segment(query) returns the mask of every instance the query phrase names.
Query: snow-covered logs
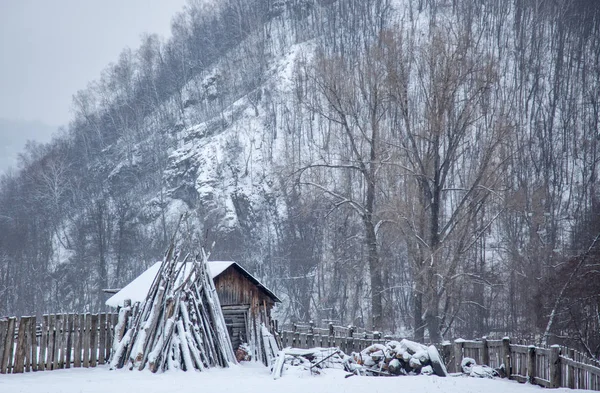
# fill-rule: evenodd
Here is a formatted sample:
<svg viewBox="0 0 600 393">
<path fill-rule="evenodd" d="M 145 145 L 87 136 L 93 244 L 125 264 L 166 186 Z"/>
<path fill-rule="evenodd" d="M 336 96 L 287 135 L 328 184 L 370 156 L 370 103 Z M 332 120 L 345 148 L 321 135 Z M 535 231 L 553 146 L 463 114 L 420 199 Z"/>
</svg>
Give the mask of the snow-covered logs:
<svg viewBox="0 0 600 393">
<path fill-rule="evenodd" d="M 215 366 L 225 367 L 236 361 L 213 281 L 207 271 L 206 261 L 208 257 L 203 251 L 200 258 L 190 262 L 188 256 L 181 262 L 177 261 L 172 242 L 158 273 L 148 293 L 146 300 L 132 310 L 125 306 L 120 313 L 118 326 L 124 326 L 129 318 L 129 325 L 125 334 L 122 329 L 116 329 L 111 365 L 112 369 L 125 367 L 141 369 L 148 367 L 152 372 L 163 371 L 168 369 L 197 370 Z"/>
<path fill-rule="evenodd" d="M 350 360 L 350 358 L 337 348 L 324 348 L 316 347 L 309 349 L 287 348 L 280 351 L 272 365 L 271 374 L 275 380 L 282 377 L 283 371 L 290 368 L 299 368 L 305 370 L 310 370 L 311 374 L 314 373 L 318 374 L 320 369 L 327 368 L 347 369 L 347 365 Z"/>
<path fill-rule="evenodd" d="M 482 378 L 492 378 L 500 376 L 500 371 L 492 368 L 486 365 L 477 365 L 475 360 L 471 358 L 467 357 L 461 361 L 461 368 L 463 373 L 471 377 Z"/>
<path fill-rule="evenodd" d="M 445 366 L 435 346 L 426 346 L 407 340 L 390 341 L 385 344 L 373 344 L 359 353 L 345 354 L 338 348 L 314 348 L 308 349 L 286 348 L 279 353 L 272 367 L 272 376 L 276 379 L 280 378 L 284 370 L 295 368 L 310 370 L 313 374 L 322 368 L 342 368 L 351 373 L 347 377 L 354 375 L 393 376 L 415 374 L 426 374 L 446 377 L 447 373 Z"/>
<path fill-rule="evenodd" d="M 351 360 L 347 366 L 348 371 L 363 375 L 397 375 L 420 374 L 432 374 L 444 377 L 448 374 L 435 346 L 427 346 L 404 339 L 400 341 L 390 341 L 385 344 L 374 344 L 368 347 L 359 353 L 352 353 Z"/>
</svg>

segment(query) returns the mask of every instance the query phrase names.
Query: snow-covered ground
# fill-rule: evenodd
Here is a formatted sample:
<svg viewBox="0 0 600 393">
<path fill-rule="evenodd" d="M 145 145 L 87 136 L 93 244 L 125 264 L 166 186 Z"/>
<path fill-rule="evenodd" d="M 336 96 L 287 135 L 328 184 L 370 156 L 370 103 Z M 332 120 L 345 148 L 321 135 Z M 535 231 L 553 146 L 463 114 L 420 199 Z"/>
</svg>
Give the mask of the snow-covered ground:
<svg viewBox="0 0 600 393">
<path fill-rule="evenodd" d="M 162 374 L 124 370 L 110 371 L 106 366 L 88 369 L 73 369 L 0 376 L 0 392 L 73 393 L 96 393 L 119 392 L 137 393 L 170 392 L 185 393 L 189 392 L 222 393 L 238 392 L 243 393 L 316 393 L 325 392 L 348 393 L 376 393 L 405 391 L 419 393 L 437 392 L 452 393 L 520 393 L 535 392 L 542 393 L 541 388 L 512 381 L 469 378 L 465 377 L 406 376 L 398 377 L 365 377 L 355 376 L 344 378 L 346 374 L 343 370 L 327 369 L 320 375 L 312 376 L 306 371 L 296 371 L 285 373 L 281 379 L 275 380 L 270 376 L 268 369 L 256 364 L 245 364 L 227 369 L 213 369 L 202 372 L 169 372 Z M 573 392 L 568 389 L 555 389 L 553 393 Z"/>
</svg>

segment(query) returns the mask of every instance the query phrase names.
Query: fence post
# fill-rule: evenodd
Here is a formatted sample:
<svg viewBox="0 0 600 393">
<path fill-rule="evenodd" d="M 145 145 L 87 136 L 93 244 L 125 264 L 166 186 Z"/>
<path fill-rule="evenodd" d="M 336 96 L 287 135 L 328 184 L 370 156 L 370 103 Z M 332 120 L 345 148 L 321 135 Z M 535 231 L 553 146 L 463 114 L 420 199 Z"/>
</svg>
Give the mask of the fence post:
<svg viewBox="0 0 600 393">
<path fill-rule="evenodd" d="M 328 326 L 329 330 L 329 336 L 334 336 L 334 326 L 332 322 L 330 322 Z"/>
<path fill-rule="evenodd" d="M 460 338 L 454 341 L 454 361 L 456 372 L 462 372 L 462 368 L 461 365 L 463 356 L 463 352 L 464 340 Z"/>
<path fill-rule="evenodd" d="M 482 336 L 482 361 L 483 365 L 485 365 L 489 366 L 490 364 L 489 353 L 489 349 L 488 345 L 487 338 L 485 335 L 483 338 Z"/>
<path fill-rule="evenodd" d="M 527 374 L 528 380 L 530 384 L 534 384 L 535 383 L 536 371 L 536 350 L 535 346 L 531 345 L 528 347 L 527 364 Z"/>
<path fill-rule="evenodd" d="M 8 319 L 7 335 L 6 336 L 4 350 L 4 354 L 0 368 L 0 374 L 8 373 L 12 373 L 13 363 L 14 337 L 16 326 L 17 317 L 12 317 Z"/>
<path fill-rule="evenodd" d="M 29 325 L 29 317 L 20 317 L 18 325 L 18 330 L 17 347 L 15 352 L 13 373 L 24 373 L 24 363 L 26 352 L 26 333 Z"/>
<path fill-rule="evenodd" d="M 313 348 L 314 346 L 314 324 L 312 320 L 309 323 L 309 329 L 306 338 L 306 344 L 307 348 Z"/>
<path fill-rule="evenodd" d="M 442 345 L 442 352 L 443 360 L 447 368 L 447 369 L 450 373 L 457 372 L 455 368 L 455 362 L 451 361 L 452 359 L 452 345 L 451 343 L 446 341 Z"/>
<path fill-rule="evenodd" d="M 510 338 L 505 336 L 502 340 L 502 353 L 503 357 L 502 359 L 505 369 L 506 375 L 508 379 L 511 379 L 512 370 L 511 365 L 510 343 Z"/>
<path fill-rule="evenodd" d="M 300 344 L 300 333 L 297 331 L 295 331 L 293 335 L 293 337 L 292 342 L 293 340 L 293 345 L 291 345 L 295 348 L 301 348 L 299 342 Z"/>
<path fill-rule="evenodd" d="M 561 374 L 560 351 L 560 346 L 554 344 L 551 348 L 549 363 L 550 371 L 550 384 L 552 388 L 556 388 L 560 387 L 561 383 Z"/>
<path fill-rule="evenodd" d="M 7 346 L 6 340 L 7 342 L 6 338 L 8 333 L 8 319 L 6 319 L 2 318 L 1 320 L 0 318 L 0 374 L 4 374 L 4 372 L 2 367 L 4 356 L 4 350 L 6 344 Z"/>
<path fill-rule="evenodd" d="M 575 369 L 572 365 L 568 366 L 568 382 L 567 386 L 571 389 L 575 389 Z M 574 360 L 575 354 L 575 353 L 574 349 L 568 349 L 568 357 L 572 360 Z"/>
<path fill-rule="evenodd" d="M 29 340 L 31 340 L 30 353 L 30 365 L 32 371 L 37 371 L 38 361 L 38 350 L 37 335 L 36 337 L 37 331 L 37 320 L 36 316 L 32 316 L 30 328 L 30 336 Z"/>
</svg>

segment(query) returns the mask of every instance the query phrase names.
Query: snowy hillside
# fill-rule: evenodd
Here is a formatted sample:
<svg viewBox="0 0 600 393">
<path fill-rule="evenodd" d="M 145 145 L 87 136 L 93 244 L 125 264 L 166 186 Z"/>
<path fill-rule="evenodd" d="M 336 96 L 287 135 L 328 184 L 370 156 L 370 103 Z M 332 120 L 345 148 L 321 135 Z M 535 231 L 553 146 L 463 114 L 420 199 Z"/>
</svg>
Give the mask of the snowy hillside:
<svg viewBox="0 0 600 393">
<path fill-rule="evenodd" d="M 355 325 L 437 342 L 451 337 L 518 336 L 531 341 L 571 343 L 592 356 L 600 355 L 597 271 L 598 200 L 600 69 L 600 8 L 595 2 L 559 0 L 555 2 L 375 0 L 230 0 L 219 2 L 192 2 L 173 19 L 173 36 L 168 42 L 148 35 L 136 51 L 125 51 L 89 88 L 74 95 L 74 118 L 64 136 L 25 153 L 21 172 L 4 177 L 0 185 L 0 315 L 36 313 L 64 310 L 95 311 L 104 305 L 103 288 L 122 287 L 161 257 L 181 213 L 186 213 L 184 250 L 191 244 L 213 245 L 213 258 L 237 261 L 285 300 L 275 313 L 281 323 L 314 321 L 319 324 Z"/>
</svg>

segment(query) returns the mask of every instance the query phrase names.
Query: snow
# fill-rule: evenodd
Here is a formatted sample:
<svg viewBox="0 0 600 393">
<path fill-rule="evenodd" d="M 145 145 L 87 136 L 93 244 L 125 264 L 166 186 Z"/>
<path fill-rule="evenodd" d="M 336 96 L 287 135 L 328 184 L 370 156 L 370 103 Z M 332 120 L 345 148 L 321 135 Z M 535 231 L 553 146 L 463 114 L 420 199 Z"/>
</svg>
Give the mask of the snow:
<svg viewBox="0 0 600 393">
<path fill-rule="evenodd" d="M 144 301 L 153 281 L 159 270 L 162 262 L 157 262 L 126 286 L 107 300 L 105 304 L 112 307 L 118 307 L 123 306 L 125 299 L 131 299 L 132 303 Z M 213 279 L 219 275 L 230 266 L 236 262 L 231 261 L 213 261 L 208 263 L 208 269 Z M 189 272 L 189 268 L 191 268 L 191 264 L 187 265 L 185 271 L 186 276 Z"/>
<path fill-rule="evenodd" d="M 542 388 L 507 380 L 460 377 L 441 378 L 432 376 L 369 377 L 354 376 L 345 379 L 346 372 L 338 369 L 323 369 L 320 375 L 310 375 L 309 370 L 285 370 L 281 378 L 274 380 L 267 368 L 253 362 L 224 369 L 211 369 L 200 372 L 171 371 L 161 374 L 153 374 L 148 371 L 130 371 L 125 369 L 110 371 L 107 366 L 85 369 L 75 369 L 3 375 L 0 379 L 0 391 L 15 393 L 23 392 L 66 393 L 84 392 L 89 393 L 124 392 L 164 393 L 169 392 L 187 393 L 202 391 L 213 393 L 243 392 L 248 393 L 284 393 L 329 392 L 347 393 L 404 391 L 417 392 L 476 393 L 514 393 L 542 392 Z M 565 393 L 573 391 L 565 388 L 552 390 L 553 393 Z"/>
</svg>

